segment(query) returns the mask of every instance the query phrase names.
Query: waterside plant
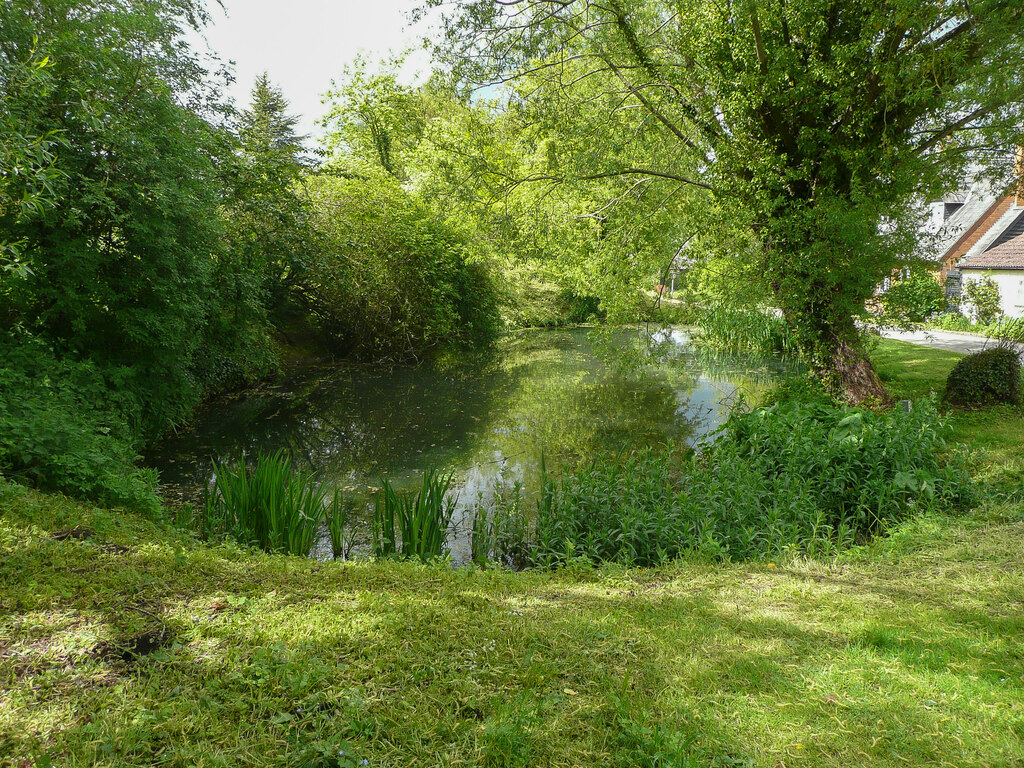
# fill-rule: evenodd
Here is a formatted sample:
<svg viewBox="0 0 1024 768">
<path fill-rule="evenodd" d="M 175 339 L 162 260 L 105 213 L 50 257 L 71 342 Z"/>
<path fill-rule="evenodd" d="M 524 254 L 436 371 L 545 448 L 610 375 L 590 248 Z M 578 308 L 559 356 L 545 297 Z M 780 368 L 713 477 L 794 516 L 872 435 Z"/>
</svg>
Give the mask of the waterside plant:
<svg viewBox="0 0 1024 768">
<path fill-rule="evenodd" d="M 317 533 L 325 515 L 326 489 L 315 474 L 297 471 L 285 453 L 279 451 L 270 455 L 260 454 L 253 468 L 248 468 L 244 460 L 233 464 L 214 462 L 215 476 L 214 483 L 206 501 L 206 526 L 213 531 L 220 529 L 229 532 L 242 543 L 252 544 L 267 552 L 308 556 L 316 541 Z M 334 504 L 339 505 L 339 496 L 335 493 Z"/>
<path fill-rule="evenodd" d="M 330 503 L 325 507 L 325 517 L 331 545 L 333 559 L 347 559 L 350 547 L 350 543 L 345 533 L 348 529 L 349 507 L 345 502 L 340 491 L 335 489 Z"/>
<path fill-rule="evenodd" d="M 454 478 L 452 474 L 430 469 L 425 472 L 420 490 L 414 493 L 397 491 L 389 480 L 385 480 L 376 500 L 374 519 L 374 555 L 379 559 L 397 556 L 424 562 L 442 555 L 448 531 L 458 499 L 448 494 Z"/>
<path fill-rule="evenodd" d="M 972 486 L 959 456 L 942 457 L 944 424 L 931 400 L 917 403 L 911 412 L 880 413 L 819 402 L 782 401 L 771 407 L 734 414 L 712 442 L 701 451 L 653 451 L 601 461 L 558 479 L 545 478 L 537 508 L 534 560 L 538 565 L 552 565 L 583 557 L 596 562 L 613 562 L 650 567 L 690 553 L 730 560 L 781 559 L 796 553 L 826 556 L 863 541 L 920 512 L 964 507 L 972 498 Z"/>
<path fill-rule="evenodd" d="M 759 308 L 739 308 L 723 304 L 713 304 L 699 308 L 695 313 L 694 324 L 698 332 L 693 338 L 698 345 L 721 353 L 736 354 L 755 354 L 796 353 L 796 343 L 782 318 Z"/>
</svg>

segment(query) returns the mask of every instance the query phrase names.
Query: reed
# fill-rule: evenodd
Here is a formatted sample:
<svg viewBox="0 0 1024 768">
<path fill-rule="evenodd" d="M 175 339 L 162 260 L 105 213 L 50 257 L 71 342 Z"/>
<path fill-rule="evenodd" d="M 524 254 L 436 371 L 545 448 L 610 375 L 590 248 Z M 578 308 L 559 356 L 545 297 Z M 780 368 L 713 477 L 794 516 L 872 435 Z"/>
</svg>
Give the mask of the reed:
<svg viewBox="0 0 1024 768">
<path fill-rule="evenodd" d="M 486 567 L 489 563 L 497 543 L 497 532 L 494 514 L 489 512 L 483 504 L 479 504 L 474 508 L 474 513 L 471 532 L 471 560 L 480 567 Z"/>
<path fill-rule="evenodd" d="M 793 353 L 797 352 L 795 342 L 784 320 L 758 308 L 739 308 L 718 304 L 702 308 L 696 313 L 695 324 L 700 332 L 697 337 L 700 344 L 715 351 L 736 354 L 760 354 Z"/>
<path fill-rule="evenodd" d="M 315 542 L 319 526 L 324 517 L 326 491 L 314 474 L 295 471 L 290 460 L 281 450 L 271 455 L 259 454 L 254 468 L 250 470 L 243 461 L 233 464 L 214 462 L 215 482 L 206 504 L 206 518 L 209 523 L 222 525 L 240 541 L 257 546 L 267 552 L 308 556 Z"/>
<path fill-rule="evenodd" d="M 398 555 L 396 523 L 400 537 L 401 557 L 426 562 L 443 554 L 446 536 L 458 499 L 446 496 L 455 477 L 449 473 L 441 473 L 431 469 L 424 474 L 422 486 L 417 493 L 405 493 L 396 491 L 389 481 L 385 480 L 376 501 L 374 527 L 374 553 L 378 559 Z"/>
<path fill-rule="evenodd" d="M 332 555 L 335 560 L 348 558 L 345 533 L 348 526 L 348 507 L 345 503 L 339 490 L 335 489 L 330 504 L 326 507 L 325 514 L 332 550 Z"/>
<path fill-rule="evenodd" d="M 376 497 L 373 528 L 373 543 L 374 557 L 379 560 L 395 556 L 397 551 L 396 542 L 395 521 L 398 504 L 395 498 L 395 493 L 389 481 L 384 481 L 384 486 Z"/>
</svg>

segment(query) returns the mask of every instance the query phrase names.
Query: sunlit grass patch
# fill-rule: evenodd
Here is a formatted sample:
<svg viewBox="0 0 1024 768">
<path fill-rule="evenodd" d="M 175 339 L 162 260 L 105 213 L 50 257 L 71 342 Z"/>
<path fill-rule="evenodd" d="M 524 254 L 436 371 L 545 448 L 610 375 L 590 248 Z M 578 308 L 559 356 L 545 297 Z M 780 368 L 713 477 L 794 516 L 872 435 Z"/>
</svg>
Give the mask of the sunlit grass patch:
<svg viewBox="0 0 1024 768">
<path fill-rule="evenodd" d="M 226 548 L 150 546 L 108 563 L 94 547 L 79 542 L 73 552 L 94 560 L 95 568 L 78 574 L 41 559 L 31 580 L 53 582 L 50 613 L 7 611 L 18 642 L 30 642 L 48 631 L 65 638 L 78 603 L 87 602 L 109 620 L 124 612 L 125 595 L 134 594 L 157 606 L 175 632 L 173 645 L 137 659 L 89 658 L 86 669 L 103 685 L 42 671 L 14 682 L 3 704 L 5 753 L 31 756 L 41 749 L 66 765 L 147 765 L 159 756 L 170 764 L 290 765 L 343 751 L 373 765 L 444 764 L 511 765 L 775 765 L 797 760 L 806 765 L 998 762 L 1020 746 L 1022 660 L 1014 642 L 1024 629 L 1013 612 L 1024 600 L 1019 579 L 1021 526 L 921 528 L 914 533 L 930 546 L 822 563 L 813 560 L 724 566 L 679 562 L 654 571 L 616 568 L 518 574 L 397 562 L 323 564 Z M 5 570 L 0 596 L 5 606 L 31 579 Z M 146 623 L 139 614 L 116 628 L 123 633 Z M 23 525 L 6 507 L 4 526 L 11 531 Z M 20 547 L 12 544 L 4 550 L 17 560 Z"/>
<path fill-rule="evenodd" d="M 871 351 L 870 357 L 881 379 L 895 396 L 900 398 L 915 399 L 926 397 L 933 393 L 941 396 L 945 389 L 946 379 L 958 360 L 964 356 L 959 353 L 926 347 L 895 340 L 882 338 L 877 341 Z"/>
<path fill-rule="evenodd" d="M 978 452 L 972 465 L 972 474 L 995 491 L 1024 503 L 1024 407 L 999 406 L 980 410 L 951 410 L 949 415 L 954 440 Z M 872 351 L 871 357 L 882 379 L 897 397 L 916 399 L 933 393 L 941 395 L 945 388 L 946 377 L 963 354 L 928 348 L 883 338 Z"/>
</svg>

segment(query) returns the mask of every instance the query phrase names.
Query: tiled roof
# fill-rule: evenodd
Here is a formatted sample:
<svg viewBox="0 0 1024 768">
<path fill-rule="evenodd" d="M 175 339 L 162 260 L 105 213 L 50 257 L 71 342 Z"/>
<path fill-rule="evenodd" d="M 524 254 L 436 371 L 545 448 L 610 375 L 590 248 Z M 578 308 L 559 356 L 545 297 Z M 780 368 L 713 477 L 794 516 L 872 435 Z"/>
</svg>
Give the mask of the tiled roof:
<svg viewBox="0 0 1024 768">
<path fill-rule="evenodd" d="M 994 248 L 1013 240 L 1024 234 L 1024 209 L 1017 209 L 1017 215 L 1007 225 L 1000 235 L 992 244 L 989 248 Z"/>
<path fill-rule="evenodd" d="M 977 183 L 970 191 L 964 194 L 964 204 L 952 214 L 939 231 L 937 240 L 933 245 L 934 260 L 942 262 L 965 233 L 988 212 L 993 205 L 999 200 L 999 196 L 986 187 Z"/>
<path fill-rule="evenodd" d="M 960 261 L 958 265 L 958 269 L 999 269 L 1024 270 L 1024 210 L 1015 223 L 1015 229 L 1019 228 L 1018 234 L 1007 239 L 1001 235 L 996 244 L 985 251 Z"/>
</svg>

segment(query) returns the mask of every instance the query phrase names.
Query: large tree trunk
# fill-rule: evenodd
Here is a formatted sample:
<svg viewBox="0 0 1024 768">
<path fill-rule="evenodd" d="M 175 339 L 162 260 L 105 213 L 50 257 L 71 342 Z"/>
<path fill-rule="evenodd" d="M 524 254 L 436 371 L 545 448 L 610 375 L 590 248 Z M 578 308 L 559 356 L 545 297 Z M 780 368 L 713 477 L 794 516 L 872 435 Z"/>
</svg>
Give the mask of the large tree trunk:
<svg viewBox="0 0 1024 768">
<path fill-rule="evenodd" d="M 814 373 L 833 395 L 852 405 L 889 406 L 893 401 L 864 352 L 860 334 L 848 307 L 857 303 L 853 300 L 837 301 L 835 293 L 811 290 L 807 295 L 796 297 L 795 308 L 783 313 L 806 360 Z M 786 298 L 795 298 L 777 293 L 780 304 L 784 304 Z"/>
<path fill-rule="evenodd" d="M 878 376 L 872 364 L 855 343 L 840 339 L 836 342 L 832 357 L 832 368 L 827 373 L 832 375 L 836 393 L 849 403 L 855 405 L 890 405 L 893 401 Z"/>
</svg>

